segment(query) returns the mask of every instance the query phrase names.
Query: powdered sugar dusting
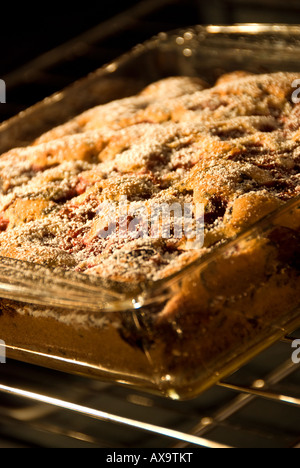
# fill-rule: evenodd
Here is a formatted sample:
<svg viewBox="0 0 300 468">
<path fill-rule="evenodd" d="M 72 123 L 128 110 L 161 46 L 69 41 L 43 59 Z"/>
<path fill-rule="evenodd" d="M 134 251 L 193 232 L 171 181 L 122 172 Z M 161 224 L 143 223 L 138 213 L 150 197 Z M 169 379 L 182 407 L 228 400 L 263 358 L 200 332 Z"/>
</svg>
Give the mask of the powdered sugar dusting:
<svg viewBox="0 0 300 468">
<path fill-rule="evenodd" d="M 182 77 L 163 80 L 148 87 L 139 95 L 109 103 L 89 110 L 71 121 L 44 134 L 29 147 L 13 149 L 0 157 L 0 255 L 67 269 L 120 281 L 134 281 L 157 280 L 177 271 L 185 265 L 246 227 L 258 217 L 279 206 L 299 192 L 300 132 L 300 107 L 291 102 L 293 80 L 300 78 L 298 74 L 278 73 L 273 75 L 251 76 L 236 75 L 222 81 L 208 90 L 201 80 Z M 205 210 L 205 246 L 198 250 L 188 250 L 186 238 L 178 240 L 171 232 L 170 238 L 137 238 L 135 229 L 117 237 L 116 232 L 106 236 L 99 236 L 99 232 L 107 229 L 104 206 L 106 202 L 117 204 L 125 196 L 132 210 L 143 208 L 148 210 L 160 203 L 172 204 L 203 203 Z"/>
</svg>

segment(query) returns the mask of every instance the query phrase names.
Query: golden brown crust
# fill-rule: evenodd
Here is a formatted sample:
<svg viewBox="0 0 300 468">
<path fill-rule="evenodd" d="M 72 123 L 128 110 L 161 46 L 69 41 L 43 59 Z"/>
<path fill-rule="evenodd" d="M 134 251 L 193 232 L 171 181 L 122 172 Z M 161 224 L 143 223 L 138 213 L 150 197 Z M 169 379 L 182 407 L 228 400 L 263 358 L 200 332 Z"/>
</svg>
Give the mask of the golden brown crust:
<svg viewBox="0 0 300 468">
<path fill-rule="evenodd" d="M 0 200 L 0 255 L 27 260 L 30 251 L 30 258 L 37 263 L 61 265 L 88 274 L 94 274 L 119 281 L 137 281 L 163 278 L 179 270 L 185 265 L 248 227 L 299 193 L 299 135 L 300 113 L 297 106 L 292 102 L 293 82 L 300 75 L 292 73 L 253 75 L 243 72 L 224 75 L 211 89 L 199 78 L 173 77 L 151 84 L 137 95 L 93 108 L 45 134 L 26 148 L 15 148 L 3 155 L 0 160 L 1 195 Z M 178 239 L 171 233 L 170 238 L 136 238 L 136 232 L 127 232 L 125 236 L 116 238 L 120 225 L 111 236 L 99 235 L 109 231 L 109 221 L 104 207 L 105 203 L 119 204 L 125 196 L 131 208 L 141 207 L 149 211 L 158 204 L 203 204 L 205 211 L 205 241 L 203 249 L 189 251 L 187 238 Z"/>
<path fill-rule="evenodd" d="M 253 74 L 252 73 L 240 70 L 239 71 L 235 71 L 230 73 L 223 74 L 221 77 L 220 76 L 216 82 L 216 85 L 220 85 L 231 82 L 234 80 L 247 77 L 253 76 Z"/>
</svg>

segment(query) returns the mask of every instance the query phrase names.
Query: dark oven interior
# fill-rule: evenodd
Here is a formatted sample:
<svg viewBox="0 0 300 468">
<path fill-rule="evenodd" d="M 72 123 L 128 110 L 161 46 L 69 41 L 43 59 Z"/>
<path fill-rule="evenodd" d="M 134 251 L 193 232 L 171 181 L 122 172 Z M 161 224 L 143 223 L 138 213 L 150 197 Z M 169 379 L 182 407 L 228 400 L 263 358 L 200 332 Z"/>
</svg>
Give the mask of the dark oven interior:
<svg viewBox="0 0 300 468">
<path fill-rule="evenodd" d="M 48 370 L 10 360 L 0 366 L 0 447 L 51 447 L 162 448 L 211 447 L 220 445 L 245 448 L 283 448 L 298 447 L 300 443 L 299 417 L 300 413 L 300 367 L 291 360 L 293 340 L 300 337 L 300 332 L 296 332 L 269 349 L 226 380 L 194 400 L 187 402 L 174 402 L 110 384 Z M 83 10 L 81 5 L 68 7 L 53 3 L 46 13 L 35 6 L 5 6 L 4 20 L 5 26 L 1 27 L 2 55 L 0 66 L 0 77 L 5 80 L 7 88 L 7 103 L 0 106 L 0 120 L 4 121 L 38 101 L 71 83 L 160 32 L 197 24 L 224 24 L 240 22 L 294 23 L 300 11 L 300 4 L 295 0 L 284 2 L 277 0 L 162 0 L 126 0 L 121 7 L 114 4 L 85 2 Z"/>
</svg>

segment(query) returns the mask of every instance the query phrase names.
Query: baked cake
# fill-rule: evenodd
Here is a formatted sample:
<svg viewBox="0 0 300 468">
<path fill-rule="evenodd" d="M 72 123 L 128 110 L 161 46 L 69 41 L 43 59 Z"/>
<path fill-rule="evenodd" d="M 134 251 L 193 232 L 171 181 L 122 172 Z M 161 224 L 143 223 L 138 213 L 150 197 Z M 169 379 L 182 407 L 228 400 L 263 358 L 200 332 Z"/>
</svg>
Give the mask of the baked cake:
<svg viewBox="0 0 300 468">
<path fill-rule="evenodd" d="M 300 194 L 300 105 L 293 102 L 294 82 L 300 75 L 295 73 L 279 73 L 260 75 L 237 72 L 221 77 L 212 87 L 198 78 L 170 77 L 150 85 L 137 95 L 95 107 L 42 135 L 29 146 L 12 149 L 0 157 L 0 256 L 7 257 L 125 283 L 154 282 L 171 276 L 193 261 L 206 255 Z M 145 366 L 144 357 L 139 360 L 133 351 L 138 348 L 146 349 L 155 363 L 155 376 L 167 375 L 163 385 L 172 385 L 172 376 L 185 369 L 184 385 L 189 394 L 191 383 L 199 377 L 199 366 L 208 373 L 208 366 L 226 350 L 230 352 L 262 328 L 268 310 L 268 318 L 277 318 L 287 306 L 292 309 L 299 303 L 294 289 L 300 286 L 295 261 L 299 252 L 299 211 L 269 239 L 248 241 L 243 252 L 221 260 L 213 269 L 186 279 L 180 292 L 154 310 L 148 309 L 138 318 L 147 337 L 138 335 L 134 321 L 122 318 L 108 331 L 93 330 L 93 335 L 85 335 L 85 355 L 98 365 L 104 355 L 111 372 L 117 368 L 130 374 L 135 360 L 141 374 Z M 107 207 L 117 207 L 124 199 L 130 208 L 150 211 L 158 205 L 202 206 L 204 211 L 204 242 L 197 248 L 191 248 L 188 236 L 175 236 L 176 214 L 171 217 L 169 236 L 163 236 L 161 216 L 156 219 L 158 236 L 139 236 L 139 218 L 124 217 L 122 235 L 120 222 L 110 231 L 111 218 Z M 37 333 L 44 336 L 45 345 L 44 352 L 62 353 L 62 349 L 71 350 L 76 359 L 83 359 L 80 350 L 83 331 L 69 332 L 61 326 L 59 330 L 49 323 L 51 314 L 32 331 L 29 316 L 43 317 L 43 311 L 22 309 L 22 327 L 26 332 L 27 342 L 35 342 Z M 0 325 L 8 337 L 13 336 L 11 317 L 21 306 L 3 300 Z M 283 259 L 280 247 L 290 246 Z M 100 333 L 103 347 L 98 350 Z M 116 342 L 114 352 L 109 346 Z M 194 212 L 193 223 L 197 220 Z"/>
<path fill-rule="evenodd" d="M 149 86 L 138 95 L 109 103 L 89 110 L 63 125 L 43 135 L 30 146 L 11 150 L 0 158 L 1 197 L 0 202 L 1 215 L 0 255 L 52 266 L 57 266 L 118 281 L 140 281 L 161 279 L 173 273 L 221 242 L 237 234 L 299 193 L 300 123 L 300 107 L 292 103 L 293 83 L 300 75 L 284 73 L 260 76 L 236 73 L 221 77 L 214 87 L 209 88 L 201 79 L 182 77 L 165 79 Z M 108 220 L 101 208 L 107 203 L 117 204 L 125 196 L 130 206 L 150 208 L 158 204 L 204 204 L 205 240 L 201 250 L 189 249 L 188 240 L 175 238 L 172 234 L 167 238 L 149 236 L 136 238 L 136 230 L 128 230 L 127 235 L 120 236 L 114 231 L 112 235 L 100 236 L 108 227 Z"/>
</svg>

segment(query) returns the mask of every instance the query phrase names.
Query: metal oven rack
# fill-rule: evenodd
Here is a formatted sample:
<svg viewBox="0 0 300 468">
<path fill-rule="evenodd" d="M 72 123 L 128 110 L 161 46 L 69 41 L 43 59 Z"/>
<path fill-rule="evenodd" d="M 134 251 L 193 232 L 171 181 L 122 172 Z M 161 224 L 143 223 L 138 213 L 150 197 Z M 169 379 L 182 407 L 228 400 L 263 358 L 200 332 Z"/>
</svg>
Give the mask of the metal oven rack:
<svg viewBox="0 0 300 468">
<path fill-rule="evenodd" d="M 292 341 L 300 337 L 299 331 L 270 348 L 230 377 L 192 401 L 183 402 L 171 401 L 114 385 L 11 361 L 0 365 L 0 447 L 41 447 L 168 448 L 260 447 L 273 448 L 289 448 L 300 447 L 300 365 L 292 363 Z M 134 45 L 164 30 L 187 26 L 196 22 L 215 22 L 217 13 L 219 22 L 228 22 L 228 11 L 232 15 L 238 6 L 255 5 L 255 0 L 243 1 L 239 0 L 203 2 L 199 0 L 142 0 L 133 7 L 65 44 L 36 58 L 31 62 L 1 78 L 6 80 L 9 104 L 0 107 L 0 121 L 8 118 L 125 52 Z M 237 21 L 243 17 L 234 16 L 229 18 Z M 258 4 L 269 4 L 271 0 L 264 0 Z M 292 2 L 291 11 L 295 9 L 296 2 Z M 224 10 L 224 2 L 231 7 Z"/>
<path fill-rule="evenodd" d="M 300 330 L 274 345 L 231 376 L 193 400 L 180 402 L 167 400 L 161 397 L 148 395 L 134 390 L 73 375 L 67 375 L 25 364 L 10 361 L 1 365 L 0 386 L 0 447 L 93 448 L 165 448 L 169 449 L 200 448 L 300 448 L 300 365 L 292 362 L 292 342 L 300 337 Z"/>
</svg>

